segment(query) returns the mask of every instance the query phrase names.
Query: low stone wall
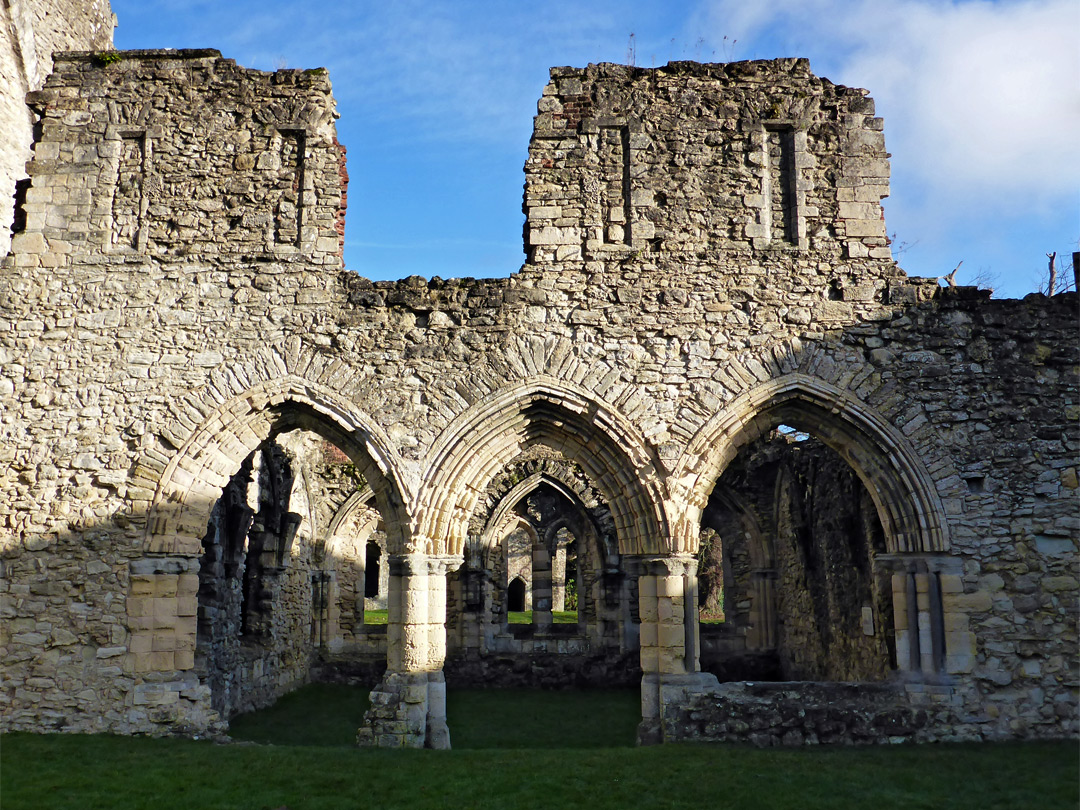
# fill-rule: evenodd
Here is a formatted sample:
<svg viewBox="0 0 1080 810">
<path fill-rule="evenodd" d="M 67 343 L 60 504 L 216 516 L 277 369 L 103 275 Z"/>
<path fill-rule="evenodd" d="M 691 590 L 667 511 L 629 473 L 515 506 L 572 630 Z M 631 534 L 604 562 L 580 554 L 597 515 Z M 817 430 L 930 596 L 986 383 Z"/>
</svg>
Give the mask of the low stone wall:
<svg viewBox="0 0 1080 810">
<path fill-rule="evenodd" d="M 968 736 L 957 730 L 958 725 L 949 690 L 944 690 L 925 705 L 914 704 L 901 684 L 787 682 L 775 683 L 740 682 L 723 684 L 680 705 L 667 705 L 663 722 L 664 741 L 748 742 L 758 746 L 826 744 L 870 744 L 962 739 Z"/>
<path fill-rule="evenodd" d="M 362 655 L 354 653 L 338 656 L 320 656 L 313 662 L 310 673 L 310 681 L 317 683 L 339 683 L 371 688 L 377 684 L 386 672 L 386 656 L 385 651 L 381 654 L 370 654 Z"/>
<path fill-rule="evenodd" d="M 450 657 L 444 667 L 447 684 L 452 687 L 476 686 L 561 688 L 582 687 L 631 687 L 639 684 L 642 676 L 637 650 L 620 655 L 609 653 L 590 653 L 555 655 L 547 652 L 533 653 L 504 653 Z"/>
</svg>

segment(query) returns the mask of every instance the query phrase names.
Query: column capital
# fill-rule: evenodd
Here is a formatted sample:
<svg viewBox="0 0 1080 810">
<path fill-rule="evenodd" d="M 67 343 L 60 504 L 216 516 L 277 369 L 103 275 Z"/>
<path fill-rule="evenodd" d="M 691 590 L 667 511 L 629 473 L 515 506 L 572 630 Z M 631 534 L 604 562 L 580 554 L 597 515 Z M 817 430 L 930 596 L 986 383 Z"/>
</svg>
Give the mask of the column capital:
<svg viewBox="0 0 1080 810">
<path fill-rule="evenodd" d="M 387 562 L 391 576 L 441 576 L 460 567 L 463 561 L 461 555 L 431 555 L 415 554 L 387 554 Z"/>
<path fill-rule="evenodd" d="M 679 576 L 696 574 L 698 565 L 696 556 L 688 554 L 671 554 L 667 555 L 624 555 L 638 562 L 640 575 L 651 576 Z"/>
</svg>

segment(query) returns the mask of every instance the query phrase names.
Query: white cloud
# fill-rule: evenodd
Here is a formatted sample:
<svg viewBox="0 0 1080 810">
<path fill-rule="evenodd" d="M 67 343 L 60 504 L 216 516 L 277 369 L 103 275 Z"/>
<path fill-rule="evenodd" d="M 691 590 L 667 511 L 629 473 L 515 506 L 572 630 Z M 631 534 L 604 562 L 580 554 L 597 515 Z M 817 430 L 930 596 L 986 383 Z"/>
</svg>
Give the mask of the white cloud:
<svg viewBox="0 0 1080 810">
<path fill-rule="evenodd" d="M 836 80 L 869 88 L 886 120 L 888 142 L 899 166 L 930 193 L 958 201 L 985 198 L 988 193 L 1028 204 L 1075 192 L 1080 185 L 1080 163 L 1075 156 L 1080 136 L 1080 48 L 1080 5 L 1073 0 L 1032 0 L 1028 2 L 931 2 L 927 0 L 866 0 L 856 3 L 828 0 L 758 4 L 724 0 L 710 5 L 707 22 L 716 32 L 748 41 L 773 35 L 779 48 L 795 46 L 809 52 L 816 69 Z"/>
</svg>

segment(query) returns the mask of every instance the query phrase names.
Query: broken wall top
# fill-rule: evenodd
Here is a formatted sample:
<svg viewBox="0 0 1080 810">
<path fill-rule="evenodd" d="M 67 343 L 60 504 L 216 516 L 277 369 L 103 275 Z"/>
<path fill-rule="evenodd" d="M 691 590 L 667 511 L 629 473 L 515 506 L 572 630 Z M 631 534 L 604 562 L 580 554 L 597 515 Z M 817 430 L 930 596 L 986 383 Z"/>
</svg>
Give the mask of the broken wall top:
<svg viewBox="0 0 1080 810">
<path fill-rule="evenodd" d="M 644 69 L 612 64 L 554 68 L 539 104 L 525 173 L 526 248 L 531 266 L 593 270 L 601 266 L 666 277 L 737 275 L 755 267 L 774 289 L 814 286 L 830 299 L 881 300 L 889 279 L 904 278 L 891 256 L 880 202 L 889 192 L 889 169 L 880 119 L 865 91 L 839 86 L 812 74 L 806 59 L 782 59 L 724 64 L 673 63 L 661 68 Z"/>
<path fill-rule="evenodd" d="M 239 261 L 282 262 L 341 266 L 345 180 L 343 149 L 336 142 L 336 111 L 325 69 L 269 73 L 242 68 L 213 50 L 58 53 L 53 73 L 42 90 L 28 94 L 28 103 L 43 115 L 30 168 L 32 183 L 25 200 L 26 230 L 15 237 L 13 252 L 38 257 L 42 265 L 205 261 L 218 264 Z"/>
</svg>

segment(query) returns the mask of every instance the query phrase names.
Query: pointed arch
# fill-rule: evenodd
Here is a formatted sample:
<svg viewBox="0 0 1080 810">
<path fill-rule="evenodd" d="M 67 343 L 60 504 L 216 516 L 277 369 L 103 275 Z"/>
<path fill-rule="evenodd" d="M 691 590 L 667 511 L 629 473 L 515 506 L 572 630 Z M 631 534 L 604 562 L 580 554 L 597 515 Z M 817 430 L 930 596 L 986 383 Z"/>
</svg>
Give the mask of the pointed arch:
<svg viewBox="0 0 1080 810">
<path fill-rule="evenodd" d="M 742 447 L 781 423 L 810 431 L 849 463 L 866 487 L 878 511 L 889 552 L 945 552 L 950 547 L 946 512 L 926 464 L 902 432 L 853 394 L 820 379 L 797 372 L 764 383 L 737 397 L 701 427 L 677 464 L 674 478 L 690 507 L 676 531 L 692 535 L 700 521 L 700 514 L 719 476 Z"/>
<path fill-rule="evenodd" d="M 461 554 L 468 534 L 470 518 L 487 485 L 497 473 L 529 447 L 540 443 L 551 447 L 579 465 L 610 506 L 621 553 L 659 553 L 669 536 L 659 464 L 654 451 L 636 429 L 615 408 L 592 397 L 587 391 L 540 374 L 503 389 L 465 411 L 442 432 L 429 453 L 428 474 L 418 499 L 418 530 L 429 554 Z"/>
<path fill-rule="evenodd" d="M 375 499 L 375 494 L 369 485 L 349 495 L 333 514 L 324 534 L 325 550 L 327 554 L 333 553 L 335 541 L 341 531 L 353 521 L 359 511 L 370 506 Z M 366 528 L 368 522 L 357 524 L 356 528 Z"/>
<path fill-rule="evenodd" d="M 270 437 L 296 429 L 309 429 L 335 444 L 348 456 L 370 483 L 378 508 L 385 518 L 389 536 L 402 548 L 409 528 L 407 494 L 402 485 L 399 461 L 389 441 L 375 421 L 333 391 L 315 382 L 291 375 L 255 384 L 223 402 L 194 427 L 163 466 L 156 482 L 145 529 L 144 548 L 148 554 L 198 555 L 212 508 L 226 483 L 246 457 Z M 151 458 L 142 466 L 152 471 L 159 467 Z"/>
<path fill-rule="evenodd" d="M 589 521 L 606 558 L 618 553 L 613 544 L 614 538 L 607 537 L 602 525 L 606 517 L 610 522 L 610 512 L 605 505 L 588 506 L 576 482 L 555 474 L 551 470 L 545 469 L 536 472 L 500 493 L 486 521 L 481 524 L 479 533 L 482 538 L 493 538 L 513 508 L 526 496 L 545 483 L 572 505 L 583 521 Z M 567 520 L 563 517 L 553 524 L 552 528 L 567 524 Z M 470 528 L 476 528 L 480 522 L 474 513 Z"/>
</svg>

